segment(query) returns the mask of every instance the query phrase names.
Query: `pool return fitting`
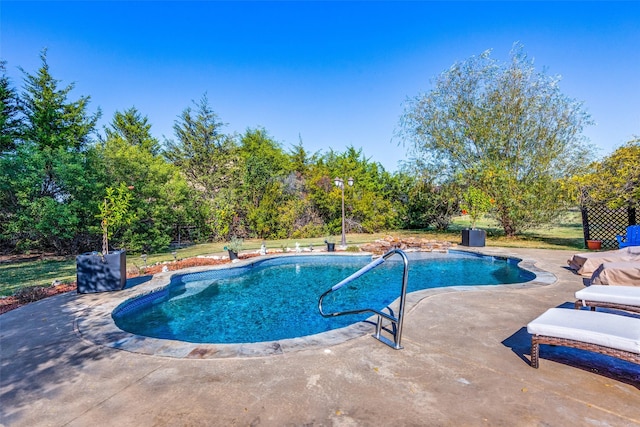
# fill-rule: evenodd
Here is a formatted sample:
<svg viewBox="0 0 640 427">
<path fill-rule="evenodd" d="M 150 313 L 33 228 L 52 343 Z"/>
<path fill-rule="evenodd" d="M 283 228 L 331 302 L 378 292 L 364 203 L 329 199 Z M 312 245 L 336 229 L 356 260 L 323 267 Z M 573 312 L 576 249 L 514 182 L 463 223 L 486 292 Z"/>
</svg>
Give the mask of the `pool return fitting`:
<svg viewBox="0 0 640 427">
<path fill-rule="evenodd" d="M 375 334 L 372 336 L 387 345 L 397 350 L 402 349 L 401 342 L 402 329 L 408 277 L 408 259 L 405 253 L 398 249 L 393 249 L 360 269 L 348 277 L 344 279 L 332 287 L 320 296 L 318 306 L 321 315 L 326 318 L 370 312 L 374 313 L 378 316 L 377 320 Z M 382 264 L 389 258 L 396 254 L 400 255 L 403 259 L 404 266 L 401 292 L 397 318 L 392 314 L 369 308 L 328 313 L 324 313 L 322 307 L 322 303 L 325 296 L 339 289 L 344 285 L 358 278 Z M 387 329 L 381 325 L 384 318 L 391 322 L 391 329 Z M 393 336 L 393 341 L 381 335 L 383 329 Z"/>
</svg>

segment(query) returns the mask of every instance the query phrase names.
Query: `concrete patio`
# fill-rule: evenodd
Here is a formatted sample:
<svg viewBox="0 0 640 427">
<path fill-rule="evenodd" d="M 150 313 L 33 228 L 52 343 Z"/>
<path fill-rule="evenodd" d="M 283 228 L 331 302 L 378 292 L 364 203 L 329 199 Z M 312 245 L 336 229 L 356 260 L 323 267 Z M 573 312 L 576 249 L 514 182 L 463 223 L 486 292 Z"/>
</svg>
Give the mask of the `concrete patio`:
<svg viewBox="0 0 640 427">
<path fill-rule="evenodd" d="M 525 325 L 550 307 L 571 306 L 574 292 L 583 287 L 583 279 L 565 268 L 567 260 L 574 252 L 487 247 L 483 253 L 516 256 L 546 272 L 547 282 L 455 291 L 450 289 L 423 292 L 412 300 L 404 323 L 403 350 L 395 351 L 365 334 L 342 342 L 310 340 L 306 344 L 284 345 L 269 354 L 240 349 L 232 353 L 201 345 L 181 353 L 178 346 L 157 346 L 157 340 L 134 342 L 102 332 L 111 330 L 108 313 L 134 289 L 115 293 L 78 295 L 72 292 L 43 300 L 0 316 L 0 426 L 198 426 L 202 425 L 333 426 L 479 426 L 586 426 L 640 426 L 640 366 L 577 350 L 543 345 L 539 370 L 529 367 L 530 338 Z"/>
</svg>

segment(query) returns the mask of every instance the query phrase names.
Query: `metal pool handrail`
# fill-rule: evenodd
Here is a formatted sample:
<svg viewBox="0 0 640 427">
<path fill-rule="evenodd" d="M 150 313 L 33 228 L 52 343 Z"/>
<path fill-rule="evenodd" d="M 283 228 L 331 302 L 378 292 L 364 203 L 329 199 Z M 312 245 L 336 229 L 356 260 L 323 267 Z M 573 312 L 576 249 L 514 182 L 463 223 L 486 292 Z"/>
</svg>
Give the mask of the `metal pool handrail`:
<svg viewBox="0 0 640 427">
<path fill-rule="evenodd" d="M 402 349 L 401 342 L 402 329 L 408 277 L 408 259 L 405 253 L 398 249 L 393 249 L 385 254 L 381 257 L 373 261 L 332 287 L 321 295 L 318 302 L 318 308 L 322 317 L 332 317 L 370 312 L 375 313 L 378 317 L 375 333 L 373 337 L 397 350 Z M 403 259 L 404 266 L 401 292 L 397 318 L 390 313 L 386 313 L 375 309 L 369 308 L 328 313 L 324 313 L 322 306 L 323 299 L 330 293 L 339 289 L 344 285 L 358 278 L 382 264 L 389 258 L 398 253 Z M 383 318 L 389 320 L 392 325 L 392 329 L 383 328 L 382 323 Z M 381 334 L 383 329 L 388 332 L 393 336 L 393 342 Z"/>
</svg>

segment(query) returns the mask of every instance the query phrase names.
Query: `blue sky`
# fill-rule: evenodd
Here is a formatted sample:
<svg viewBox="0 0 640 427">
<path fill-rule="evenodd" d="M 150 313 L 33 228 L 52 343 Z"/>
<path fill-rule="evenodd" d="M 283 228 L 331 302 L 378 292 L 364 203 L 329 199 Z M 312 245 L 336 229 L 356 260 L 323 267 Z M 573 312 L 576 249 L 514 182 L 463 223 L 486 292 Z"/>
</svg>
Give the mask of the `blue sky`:
<svg viewBox="0 0 640 427">
<path fill-rule="evenodd" d="M 24 82 L 18 66 L 33 74 L 40 65 L 39 54 L 45 47 L 52 75 L 64 84 L 75 83 L 72 100 L 83 94 L 91 96 L 91 110 L 102 108 L 101 126 L 110 122 L 114 113 L 134 106 L 149 119 L 157 139 L 173 138 L 173 123 L 182 111 L 205 93 L 228 133 L 242 133 L 248 128 L 264 127 L 286 150 L 301 141 L 308 152 L 342 151 L 349 145 L 363 149 L 364 155 L 395 172 L 398 161 L 407 158 L 407 147 L 393 137 L 406 99 L 430 90 L 432 79 L 455 63 L 492 48 L 495 59 L 506 60 L 514 42 L 520 42 L 539 70 L 562 76 L 561 91 L 572 98 L 582 101 L 597 124 L 586 129 L 585 134 L 604 156 L 640 132 L 640 1 L 627 2 L 444 2 L 308 2 L 242 2 L 97 1 L 47 2 L 1 0 L 0 9 L 0 58 L 7 61 L 9 75 L 20 90 Z"/>
</svg>

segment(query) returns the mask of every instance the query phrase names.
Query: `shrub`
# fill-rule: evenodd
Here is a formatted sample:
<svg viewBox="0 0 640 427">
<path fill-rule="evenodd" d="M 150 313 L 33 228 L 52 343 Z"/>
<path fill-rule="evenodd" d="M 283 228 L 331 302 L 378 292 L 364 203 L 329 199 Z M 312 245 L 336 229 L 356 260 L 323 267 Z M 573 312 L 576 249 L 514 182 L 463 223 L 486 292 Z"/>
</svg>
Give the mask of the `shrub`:
<svg viewBox="0 0 640 427">
<path fill-rule="evenodd" d="M 19 303 L 24 304 L 40 300 L 48 296 L 48 294 L 45 288 L 40 286 L 32 286 L 19 289 L 14 295 Z"/>
</svg>

